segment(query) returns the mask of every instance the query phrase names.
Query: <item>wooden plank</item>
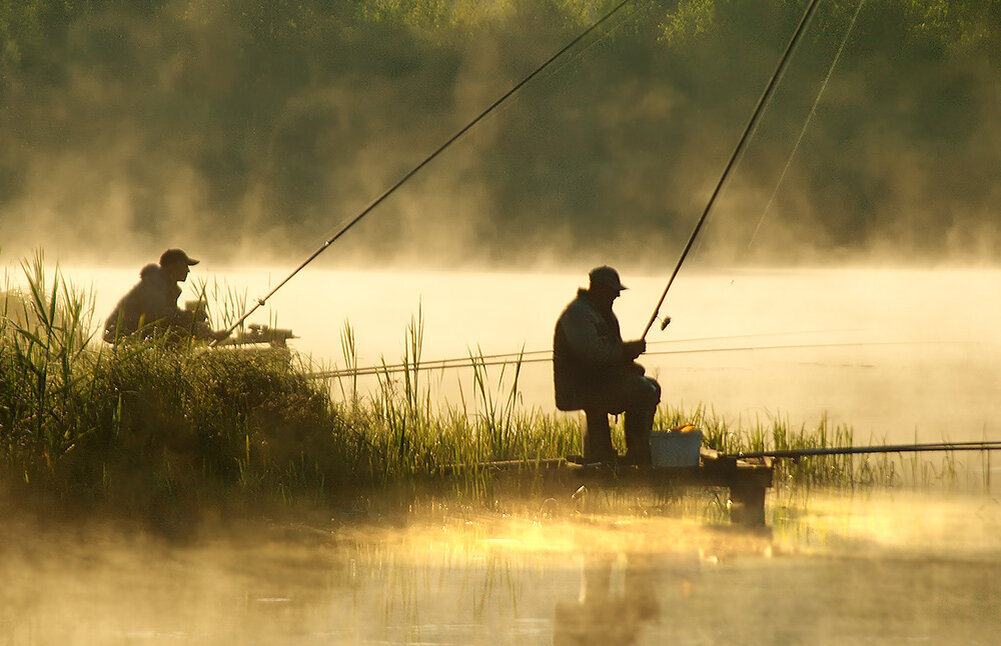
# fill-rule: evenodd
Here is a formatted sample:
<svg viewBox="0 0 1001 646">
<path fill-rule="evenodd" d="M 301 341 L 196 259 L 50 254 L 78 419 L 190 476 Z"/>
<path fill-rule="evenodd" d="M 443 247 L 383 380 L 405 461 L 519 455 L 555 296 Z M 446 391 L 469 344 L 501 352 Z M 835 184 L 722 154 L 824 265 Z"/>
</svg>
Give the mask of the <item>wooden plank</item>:
<svg viewBox="0 0 1001 646">
<path fill-rule="evenodd" d="M 764 503 L 767 489 L 773 486 L 774 467 L 771 458 L 741 459 L 722 455 L 710 449 L 701 449 L 701 465 L 688 467 L 644 467 L 597 464 L 582 464 L 579 456 L 533 460 L 512 460 L 488 462 L 470 466 L 452 465 L 443 468 L 441 473 L 453 473 L 469 469 L 483 469 L 500 475 L 505 474 L 521 478 L 543 475 L 547 479 L 555 476 L 562 486 L 575 487 L 584 484 L 611 487 L 628 486 L 677 487 L 716 487 L 729 489 L 731 522 L 748 526 L 764 526 Z"/>
</svg>

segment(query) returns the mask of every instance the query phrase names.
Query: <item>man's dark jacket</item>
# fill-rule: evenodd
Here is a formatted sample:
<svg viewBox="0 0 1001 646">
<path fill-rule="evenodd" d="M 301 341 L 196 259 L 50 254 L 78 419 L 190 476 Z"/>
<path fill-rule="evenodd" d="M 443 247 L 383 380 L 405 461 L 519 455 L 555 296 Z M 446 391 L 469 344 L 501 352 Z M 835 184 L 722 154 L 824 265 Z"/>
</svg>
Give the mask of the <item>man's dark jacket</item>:
<svg viewBox="0 0 1001 646">
<path fill-rule="evenodd" d="M 110 342 L 135 334 L 146 337 L 171 328 L 190 329 L 193 321 L 192 315 L 178 308 L 176 302 L 182 291 L 176 282 L 169 277 L 162 267 L 156 264 L 148 264 L 140 272 L 141 280 L 121 299 L 106 321 L 104 339 Z"/>
<path fill-rule="evenodd" d="M 610 380 L 620 377 L 631 361 L 625 350 L 618 321 L 610 307 L 604 308 L 597 305 L 586 290 L 579 289 L 575 300 L 568 304 L 558 319 L 554 333 L 553 354 L 555 399 L 557 408 L 565 411 L 587 409 L 595 404 L 603 390 Z"/>
</svg>

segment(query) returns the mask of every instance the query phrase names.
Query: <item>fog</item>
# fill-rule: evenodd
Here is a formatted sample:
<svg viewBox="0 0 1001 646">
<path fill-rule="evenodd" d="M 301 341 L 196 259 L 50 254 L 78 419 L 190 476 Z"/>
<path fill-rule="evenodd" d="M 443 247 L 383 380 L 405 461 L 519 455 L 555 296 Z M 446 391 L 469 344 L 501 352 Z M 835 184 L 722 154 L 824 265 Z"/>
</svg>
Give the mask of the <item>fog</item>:
<svg viewBox="0 0 1001 646">
<path fill-rule="evenodd" d="M 24 520 L 2 525 L 0 642 L 13 644 L 168 643 L 226 644 L 313 643 L 454 644 L 754 643 L 878 644 L 929 641 L 936 643 L 992 643 L 1000 626 L 997 613 L 1000 506 L 982 497 L 895 494 L 868 496 L 812 496 L 809 504 L 776 503 L 787 516 L 772 532 L 733 531 L 676 517 L 670 504 L 644 507 L 651 515 L 600 513 L 553 501 L 531 507 L 506 498 L 503 513 L 443 507 L 426 509 L 408 519 L 358 519 L 356 510 L 331 509 L 329 516 L 296 523 L 263 522 L 205 526 L 189 541 L 173 545 L 118 525 L 95 522 L 68 530 Z"/>
<path fill-rule="evenodd" d="M 162 0 L 144 3 L 46 4 L 37 12 L 10 7 L 0 98 L 0 239 L 9 258 L 39 247 L 65 261 L 137 264 L 174 245 L 232 265 L 297 262 L 454 132 L 598 16 L 607 3 L 385 3 L 219 3 Z M 428 167 L 321 258 L 320 263 L 451 267 L 499 265 L 511 268 L 588 263 L 596 255 L 625 255 L 654 271 L 681 249 L 795 23 L 798 2 L 682 3 L 637 2 L 531 83 Z M 996 5 L 981 2 L 941 15 L 930 1 L 871 3 L 864 9 L 770 210 L 767 204 L 855 8 L 849 3 L 823 4 L 707 227 L 699 258 L 729 264 L 892 260 L 924 264 L 994 262 L 998 252 L 996 168 L 1001 164 Z"/>
</svg>

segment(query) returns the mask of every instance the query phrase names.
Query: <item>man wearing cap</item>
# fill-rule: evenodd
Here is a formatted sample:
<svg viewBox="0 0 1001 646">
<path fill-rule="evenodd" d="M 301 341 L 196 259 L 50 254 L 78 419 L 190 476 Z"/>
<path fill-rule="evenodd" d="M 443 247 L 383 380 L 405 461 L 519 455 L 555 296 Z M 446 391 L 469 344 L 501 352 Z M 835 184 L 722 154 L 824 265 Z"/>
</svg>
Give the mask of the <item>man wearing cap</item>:
<svg viewBox="0 0 1001 646">
<path fill-rule="evenodd" d="M 167 249 L 160 257 L 159 264 L 147 264 L 140 272 L 140 280 L 119 302 L 106 321 L 104 340 L 115 345 L 127 337 L 149 338 L 169 332 L 177 340 L 191 337 L 208 339 L 218 337 L 195 312 L 178 309 L 177 300 L 182 291 L 178 284 L 186 280 L 191 267 L 200 261 L 191 258 L 181 249 Z"/>
<path fill-rule="evenodd" d="M 660 386 L 655 380 L 644 376 L 644 368 L 633 361 L 645 351 L 645 340 L 623 342 L 618 321 L 612 310 L 612 303 L 626 287 L 621 284 L 618 273 L 612 267 L 600 266 L 589 272 L 589 289 L 579 289 L 576 298 L 562 311 L 555 328 L 553 346 L 554 383 L 557 408 L 564 411 L 584 410 L 587 423 L 583 438 L 584 459 L 588 462 L 616 462 L 617 455 L 611 443 L 608 414 L 625 413 L 625 431 L 627 450 L 624 462 L 628 464 L 650 465 L 650 434 L 657 405 L 660 400 Z"/>
</svg>

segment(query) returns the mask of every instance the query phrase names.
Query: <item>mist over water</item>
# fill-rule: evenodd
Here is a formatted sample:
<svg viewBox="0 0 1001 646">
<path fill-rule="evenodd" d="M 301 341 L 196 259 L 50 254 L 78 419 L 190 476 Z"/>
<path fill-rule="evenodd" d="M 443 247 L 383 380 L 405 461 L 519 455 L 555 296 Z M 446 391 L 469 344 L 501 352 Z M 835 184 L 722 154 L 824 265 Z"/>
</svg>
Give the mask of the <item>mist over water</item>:
<svg viewBox="0 0 1001 646">
<path fill-rule="evenodd" d="M 92 274 L 101 319 L 146 263 L 168 246 L 184 247 L 225 284 L 254 299 L 455 130 L 608 8 L 604 2 L 549 4 L 383 3 L 163 3 L 45 4 L 47 13 L 10 7 L 0 118 L 9 137 L 0 145 L 0 235 L 6 260 L 39 246 L 68 266 L 114 266 Z M 854 426 L 860 438 L 996 434 L 991 384 L 998 380 L 994 271 L 727 269 L 757 264 L 768 267 L 829 266 L 994 266 L 997 256 L 999 138 L 996 4 L 975 2 L 944 13 L 930 0 L 866 5 L 794 158 L 791 150 L 855 10 L 847 3 L 823 4 L 666 305 L 675 322 L 665 335 L 654 329 L 649 342 L 769 334 L 652 347 L 650 351 L 844 343 L 869 345 L 648 356 L 645 364 L 665 385 L 666 401 L 709 405 L 734 418 L 781 415 L 810 424 L 824 413 Z M 553 322 L 590 266 L 608 263 L 625 270 L 634 286 L 617 305 L 626 336 L 637 336 L 762 87 L 799 15 L 801 2 L 690 2 L 670 6 L 638 2 L 528 86 L 367 218 L 268 304 L 300 337 L 295 346 L 321 364 L 342 361 L 339 336 L 345 319 L 356 328 L 360 366 L 398 360 L 407 323 L 422 307 L 425 359 L 548 349 Z M 528 406 L 552 404 L 547 366 L 527 364 L 521 391 Z M 455 396 L 454 377 L 440 377 L 445 396 Z M 785 162 L 790 172 L 766 210 Z"/>
<path fill-rule="evenodd" d="M 360 521 L 347 510 L 332 510 L 332 519 L 311 523 L 244 523 L 202 532 L 196 541 L 175 545 L 99 523 L 66 533 L 23 522 L 1 527 L 0 643 L 25 645 L 82 643 L 313 644 L 652 644 L 755 643 L 878 644 L 915 642 L 992 644 L 1001 625 L 998 615 L 1001 506 L 983 498 L 911 496 L 899 493 L 868 498 L 816 495 L 804 506 L 776 506 L 797 513 L 765 534 L 689 522 L 649 507 L 650 515 L 585 514 L 553 504 L 523 510 L 515 500 L 504 501 L 509 514 L 431 508 L 408 522 Z"/>
</svg>

